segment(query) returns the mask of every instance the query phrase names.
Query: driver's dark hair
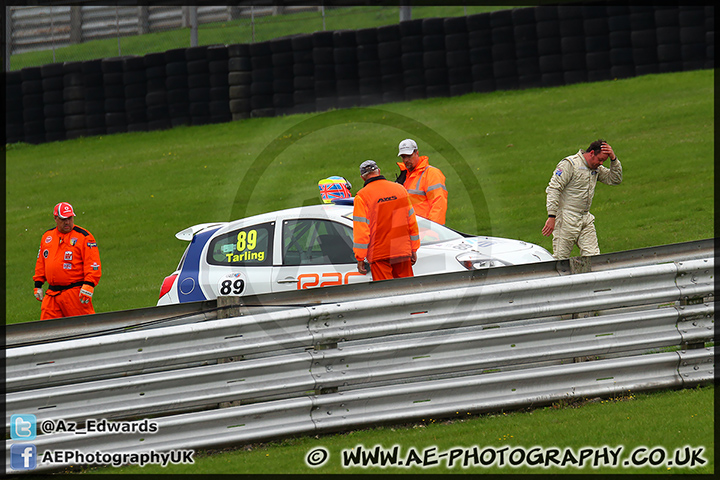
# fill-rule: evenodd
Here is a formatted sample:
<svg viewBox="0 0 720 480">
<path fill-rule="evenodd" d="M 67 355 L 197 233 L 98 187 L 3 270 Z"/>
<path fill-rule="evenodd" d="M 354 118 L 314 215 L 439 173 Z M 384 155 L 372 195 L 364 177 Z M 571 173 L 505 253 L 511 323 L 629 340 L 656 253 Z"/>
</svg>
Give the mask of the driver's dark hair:
<svg viewBox="0 0 720 480">
<path fill-rule="evenodd" d="M 589 144 L 591 145 L 587 148 L 586 152 L 594 152 L 595 155 L 598 155 L 601 151 L 602 146 L 605 142 L 606 143 L 603 139 L 599 139 Z"/>
</svg>

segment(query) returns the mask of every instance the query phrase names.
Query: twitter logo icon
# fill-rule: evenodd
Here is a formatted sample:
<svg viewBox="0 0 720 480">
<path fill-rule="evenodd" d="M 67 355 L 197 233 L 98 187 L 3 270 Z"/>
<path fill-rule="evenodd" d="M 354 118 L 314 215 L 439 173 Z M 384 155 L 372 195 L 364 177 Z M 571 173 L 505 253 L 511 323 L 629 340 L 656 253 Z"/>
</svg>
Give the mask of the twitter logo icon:
<svg viewBox="0 0 720 480">
<path fill-rule="evenodd" d="M 29 414 L 16 414 L 11 416 L 11 422 L 10 426 L 11 434 L 11 439 L 16 440 L 32 440 L 36 438 L 36 419 L 35 415 Z"/>
</svg>

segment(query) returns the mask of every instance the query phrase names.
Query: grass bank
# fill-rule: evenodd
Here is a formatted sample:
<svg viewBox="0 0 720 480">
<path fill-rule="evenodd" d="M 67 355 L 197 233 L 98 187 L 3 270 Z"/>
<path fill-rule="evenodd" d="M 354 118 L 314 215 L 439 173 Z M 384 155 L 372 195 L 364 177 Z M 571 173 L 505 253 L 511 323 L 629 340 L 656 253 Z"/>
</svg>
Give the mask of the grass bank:
<svg viewBox="0 0 720 480">
<path fill-rule="evenodd" d="M 545 220 L 545 187 L 558 161 L 601 137 L 611 143 L 624 166 L 624 182 L 618 186 L 598 185 L 592 210 L 595 216 L 602 253 L 714 237 L 714 71 L 702 70 L 562 87 L 474 94 L 312 114 L 252 119 L 220 124 L 84 138 L 38 145 L 16 144 L 6 147 L 6 323 L 38 320 L 40 305 L 31 294 L 33 269 L 43 231 L 54 226 L 51 209 L 58 201 L 69 201 L 77 211 L 76 223 L 92 232 L 98 241 L 104 273 L 93 298 L 98 313 L 154 306 L 162 279 L 175 268 L 187 244 L 174 238 L 175 233 L 191 225 L 319 202 L 317 180 L 337 174 L 352 180 L 354 194 L 362 184 L 356 168 L 364 159 L 375 159 L 388 178 L 395 178 L 398 142 L 413 136 L 424 154 L 446 174 L 449 193 L 448 227 L 471 233 L 521 239 L 551 249 L 551 240 L 540 233 Z"/>
</svg>

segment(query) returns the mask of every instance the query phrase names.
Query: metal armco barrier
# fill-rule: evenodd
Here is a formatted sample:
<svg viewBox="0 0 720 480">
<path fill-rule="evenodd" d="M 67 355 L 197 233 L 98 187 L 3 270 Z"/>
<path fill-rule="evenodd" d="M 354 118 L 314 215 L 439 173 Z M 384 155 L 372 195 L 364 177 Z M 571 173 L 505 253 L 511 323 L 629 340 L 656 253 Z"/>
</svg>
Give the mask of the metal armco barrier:
<svg viewBox="0 0 720 480">
<path fill-rule="evenodd" d="M 217 319 L 222 308 L 215 299 L 169 306 L 130 310 L 7 325 L 5 342 L 8 347 L 13 347 L 136 330 Z M 305 290 L 257 296 L 243 297 L 243 307 L 234 309 L 241 314 L 249 314 L 287 306 L 329 304 L 376 297 L 404 295 L 418 291 L 418 279 L 399 279 L 392 282 L 367 283 L 317 289 L 309 296 Z M 495 284 L 521 280 L 541 279 L 571 274 L 572 268 L 569 260 L 556 261 L 483 270 L 425 276 L 420 283 L 424 289 L 431 291 L 454 289 L 459 285 L 485 283 Z M 622 267 L 654 265 L 676 261 L 709 258 L 714 256 L 714 240 L 708 239 L 597 255 L 592 258 L 591 271 L 615 270 Z"/>
<path fill-rule="evenodd" d="M 590 267 L 571 275 L 572 260 L 437 276 L 317 290 L 313 304 L 297 303 L 304 294 L 244 298 L 221 315 L 217 302 L 185 307 L 191 323 L 160 323 L 162 307 L 142 312 L 153 328 L 142 329 L 142 322 L 128 320 L 125 331 L 116 316 L 95 335 L 63 340 L 65 325 L 56 324 L 60 332 L 42 331 L 45 343 L 27 343 L 29 327 L 16 327 L 15 338 L 25 338 L 6 351 L 6 428 L 9 433 L 11 414 L 32 414 L 37 417 L 38 437 L 34 442 L 39 460 L 45 451 L 139 452 L 205 448 L 390 422 L 445 417 L 549 403 L 563 399 L 602 396 L 662 388 L 681 388 L 713 382 L 714 368 L 714 284 L 714 261 L 711 240 L 590 257 Z M 43 433 L 41 426 L 46 420 L 75 422 L 81 431 L 90 419 L 157 423 L 157 433 Z M 38 471 L 66 466 L 38 462 Z M 7 472 L 10 468 L 10 446 L 18 440 L 6 441 Z M 173 308 L 168 317 L 176 318 L 181 311 Z"/>
</svg>

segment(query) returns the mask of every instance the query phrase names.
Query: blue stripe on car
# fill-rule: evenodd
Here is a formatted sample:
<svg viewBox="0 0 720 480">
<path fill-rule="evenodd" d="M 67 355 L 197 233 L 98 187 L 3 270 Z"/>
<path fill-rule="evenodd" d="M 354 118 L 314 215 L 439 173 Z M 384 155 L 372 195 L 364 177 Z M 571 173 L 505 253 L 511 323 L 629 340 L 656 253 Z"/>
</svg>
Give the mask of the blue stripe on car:
<svg viewBox="0 0 720 480">
<path fill-rule="evenodd" d="M 178 298 L 180 303 L 196 301 L 207 300 L 200 287 L 199 276 L 199 269 L 203 248 L 210 238 L 219 228 L 200 233 L 194 236 L 189 247 L 185 260 L 177 282 Z"/>
</svg>

